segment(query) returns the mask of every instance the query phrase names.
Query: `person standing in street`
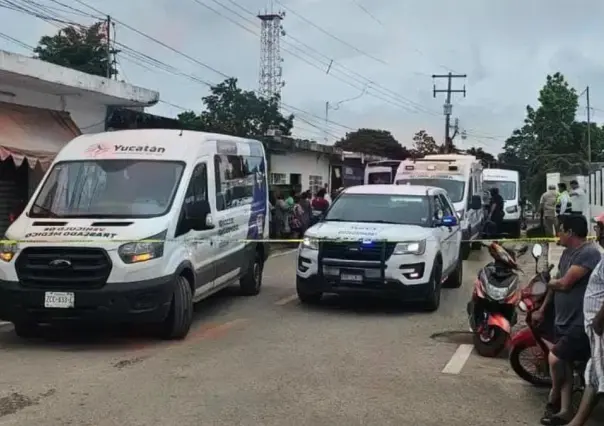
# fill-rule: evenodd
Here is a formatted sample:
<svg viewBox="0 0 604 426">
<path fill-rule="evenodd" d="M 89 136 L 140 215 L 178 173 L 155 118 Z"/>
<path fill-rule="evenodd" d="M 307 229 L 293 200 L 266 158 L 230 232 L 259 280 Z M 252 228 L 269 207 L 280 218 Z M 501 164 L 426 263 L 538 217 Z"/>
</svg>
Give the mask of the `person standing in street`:
<svg viewBox="0 0 604 426">
<path fill-rule="evenodd" d="M 558 195 L 555 185 L 549 185 L 547 191 L 542 194 L 539 205 L 539 210 L 545 232 L 545 237 L 555 237 L 557 228 L 556 221 L 556 203 Z"/>
<path fill-rule="evenodd" d="M 572 202 L 571 210 L 573 214 L 581 214 L 585 215 L 586 213 L 584 210 L 586 206 L 586 195 L 583 189 L 579 187 L 578 181 L 574 180 L 570 182 L 571 191 L 570 189 L 569 193 L 569 197 Z"/>
<path fill-rule="evenodd" d="M 556 202 L 556 229 L 558 232 L 560 228 L 561 218 L 565 215 L 569 215 L 572 211 L 572 202 L 568 193 L 566 184 L 562 182 L 558 184 L 558 196 Z M 557 244 L 560 245 L 559 241 Z"/>
<path fill-rule="evenodd" d="M 594 270 L 589 280 L 585 293 L 583 305 L 585 331 L 589 340 L 591 351 L 591 357 L 586 367 L 585 378 L 586 385 L 579 408 L 569 426 L 584 426 L 587 422 L 597 403 L 601 400 L 604 393 L 604 262 L 600 261 Z M 602 230 L 604 223 L 604 214 L 595 219 L 600 232 Z"/>
</svg>

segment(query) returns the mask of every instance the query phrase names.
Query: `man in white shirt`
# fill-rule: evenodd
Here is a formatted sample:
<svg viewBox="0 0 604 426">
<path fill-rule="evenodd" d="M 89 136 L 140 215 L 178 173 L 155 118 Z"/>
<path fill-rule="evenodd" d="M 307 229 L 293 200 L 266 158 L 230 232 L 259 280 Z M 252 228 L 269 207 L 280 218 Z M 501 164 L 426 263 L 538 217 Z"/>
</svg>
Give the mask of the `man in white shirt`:
<svg viewBox="0 0 604 426">
<path fill-rule="evenodd" d="M 586 195 L 583 189 L 579 187 L 578 181 L 574 180 L 570 182 L 571 189 L 569 192 L 569 196 L 571 200 L 572 204 L 572 212 L 578 214 L 582 214 L 587 217 L 589 216 L 589 212 L 585 212 L 586 204 Z"/>
</svg>

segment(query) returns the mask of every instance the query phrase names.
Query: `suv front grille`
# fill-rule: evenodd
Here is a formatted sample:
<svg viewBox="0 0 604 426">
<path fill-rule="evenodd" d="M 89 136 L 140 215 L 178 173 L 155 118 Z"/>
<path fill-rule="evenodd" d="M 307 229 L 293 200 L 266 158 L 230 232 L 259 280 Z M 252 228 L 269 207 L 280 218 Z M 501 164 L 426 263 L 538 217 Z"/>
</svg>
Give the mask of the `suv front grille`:
<svg viewBox="0 0 604 426">
<path fill-rule="evenodd" d="M 396 245 L 394 242 L 374 242 L 371 244 L 364 244 L 359 241 L 353 242 L 322 242 L 320 245 L 320 256 L 323 258 L 329 258 L 346 260 L 371 261 L 387 261 L 392 254 Z"/>
<path fill-rule="evenodd" d="M 97 248 L 75 247 L 28 247 L 21 252 L 16 261 L 16 271 L 21 285 L 25 287 L 54 290 L 53 289 L 63 290 L 94 289 L 103 287 L 106 283 L 112 268 L 112 263 L 105 250 Z M 60 264 L 52 265 L 53 261 L 62 261 L 67 261 Z"/>
</svg>

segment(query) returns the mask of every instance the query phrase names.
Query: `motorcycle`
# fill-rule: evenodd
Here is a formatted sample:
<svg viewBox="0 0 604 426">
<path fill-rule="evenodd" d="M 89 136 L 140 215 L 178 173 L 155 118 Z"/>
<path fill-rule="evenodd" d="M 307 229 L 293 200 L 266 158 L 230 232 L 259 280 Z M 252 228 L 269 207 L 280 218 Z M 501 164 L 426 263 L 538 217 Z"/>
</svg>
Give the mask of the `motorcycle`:
<svg viewBox="0 0 604 426">
<path fill-rule="evenodd" d="M 553 310 L 546 312 L 543 322 L 539 325 L 534 324 L 531 317 L 532 313 L 541 307 L 547 291 L 547 283 L 538 270 L 538 262 L 542 254 L 542 248 L 540 244 L 534 244 L 532 251 L 536 264 L 535 270 L 536 274 L 521 292 L 521 300 L 518 304 L 518 309 L 526 313 L 526 326 L 514 334 L 511 339 L 509 360 L 512 368 L 519 377 L 537 387 L 551 387 L 552 383 L 548 361 L 549 348 L 545 341 L 553 341 Z M 585 386 L 584 373 L 587 362 L 575 362 L 573 368 L 574 381 L 573 392 L 573 407 L 577 404 Z M 548 272 L 553 269 L 553 265 L 549 265 Z"/>
<path fill-rule="evenodd" d="M 517 319 L 516 306 L 520 299 L 519 282 L 518 274 L 522 270 L 518 267 L 517 258 L 528 251 L 528 246 L 524 246 L 518 250 L 506 248 L 496 241 L 489 244 L 484 244 L 488 249 L 493 261 L 484 266 L 478 273 L 471 298 L 467 305 L 467 312 L 471 330 L 473 334 L 474 347 L 481 356 L 494 357 L 501 353 L 508 342 L 512 327 L 516 324 Z"/>
</svg>

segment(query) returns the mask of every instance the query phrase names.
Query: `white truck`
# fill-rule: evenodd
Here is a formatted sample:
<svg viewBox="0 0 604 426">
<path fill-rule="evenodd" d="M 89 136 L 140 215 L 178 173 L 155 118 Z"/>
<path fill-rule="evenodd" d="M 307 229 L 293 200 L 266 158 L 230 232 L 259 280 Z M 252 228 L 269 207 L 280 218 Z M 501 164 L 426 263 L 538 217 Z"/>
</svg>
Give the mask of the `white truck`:
<svg viewBox="0 0 604 426">
<path fill-rule="evenodd" d="M 481 237 L 484 221 L 482 178 L 482 165 L 476 157 L 468 155 L 449 154 L 429 155 L 421 159 L 401 161 L 395 180 L 396 184 L 420 185 L 438 187 L 446 190 L 455 207 L 461 226 L 463 239 L 462 250 L 462 256 L 464 260 L 468 259 L 472 248 L 477 246 L 471 242 Z"/>
<path fill-rule="evenodd" d="M 356 186 L 345 189 L 336 200 L 319 223 L 308 229 L 298 251 L 296 285 L 300 302 L 307 304 L 318 303 L 324 293 L 336 293 L 375 294 L 422 303 L 426 310 L 435 311 L 440 306 L 441 286 L 456 288 L 462 285 L 461 232 L 453 205 L 444 189 L 431 187 L 384 184 Z"/>
</svg>

